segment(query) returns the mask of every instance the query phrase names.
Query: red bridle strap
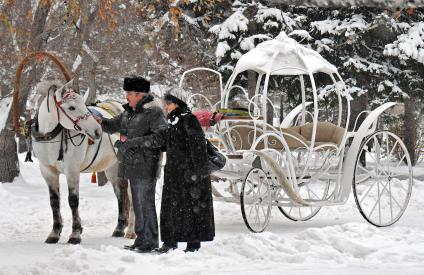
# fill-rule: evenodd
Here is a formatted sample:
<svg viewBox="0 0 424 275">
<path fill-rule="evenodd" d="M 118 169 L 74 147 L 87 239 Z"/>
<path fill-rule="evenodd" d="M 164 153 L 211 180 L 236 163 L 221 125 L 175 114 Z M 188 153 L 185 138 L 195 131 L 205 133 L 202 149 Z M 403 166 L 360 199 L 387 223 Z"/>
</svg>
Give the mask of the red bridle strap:
<svg viewBox="0 0 424 275">
<path fill-rule="evenodd" d="M 81 120 L 85 120 L 89 118 L 91 115 L 91 113 L 89 112 L 81 116 L 79 116 L 75 119 L 74 119 L 65 111 L 61 105 L 62 105 L 63 101 L 57 101 L 56 95 L 54 93 L 54 100 L 57 111 L 58 122 L 60 122 L 59 115 L 59 109 L 63 112 L 66 117 L 72 122 L 76 131 L 82 131 L 82 129 L 78 124 Z"/>
</svg>

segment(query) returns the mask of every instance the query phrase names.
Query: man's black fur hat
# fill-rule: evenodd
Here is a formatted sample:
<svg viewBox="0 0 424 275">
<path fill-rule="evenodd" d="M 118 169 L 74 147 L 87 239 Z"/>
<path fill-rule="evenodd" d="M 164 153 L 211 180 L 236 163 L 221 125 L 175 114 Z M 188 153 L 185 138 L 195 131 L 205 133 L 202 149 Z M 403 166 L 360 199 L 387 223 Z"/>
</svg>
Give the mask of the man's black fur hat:
<svg viewBox="0 0 424 275">
<path fill-rule="evenodd" d="M 149 93 L 150 89 L 150 82 L 144 78 L 139 76 L 132 76 L 128 77 L 125 77 L 124 79 L 123 90 L 127 91 L 131 91 L 140 92 Z"/>
</svg>

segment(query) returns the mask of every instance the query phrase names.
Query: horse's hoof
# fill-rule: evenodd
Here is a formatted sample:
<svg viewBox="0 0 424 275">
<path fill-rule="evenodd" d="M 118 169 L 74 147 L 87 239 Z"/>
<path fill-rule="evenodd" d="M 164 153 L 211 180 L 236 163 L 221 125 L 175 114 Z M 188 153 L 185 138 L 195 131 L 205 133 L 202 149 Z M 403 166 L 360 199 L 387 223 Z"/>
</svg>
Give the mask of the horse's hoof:
<svg viewBox="0 0 424 275">
<path fill-rule="evenodd" d="M 130 239 L 136 239 L 136 233 L 132 232 L 128 232 L 125 234 L 125 238 Z"/>
<path fill-rule="evenodd" d="M 59 237 L 48 237 L 45 241 L 45 243 L 52 244 L 57 243 L 59 241 Z"/>
<path fill-rule="evenodd" d="M 112 235 L 112 237 L 124 237 L 125 233 L 124 231 L 116 230 L 115 230 Z"/>
<path fill-rule="evenodd" d="M 81 238 L 79 238 L 71 237 L 70 239 L 69 237 L 68 243 L 71 244 L 80 244 L 81 242 Z"/>
</svg>

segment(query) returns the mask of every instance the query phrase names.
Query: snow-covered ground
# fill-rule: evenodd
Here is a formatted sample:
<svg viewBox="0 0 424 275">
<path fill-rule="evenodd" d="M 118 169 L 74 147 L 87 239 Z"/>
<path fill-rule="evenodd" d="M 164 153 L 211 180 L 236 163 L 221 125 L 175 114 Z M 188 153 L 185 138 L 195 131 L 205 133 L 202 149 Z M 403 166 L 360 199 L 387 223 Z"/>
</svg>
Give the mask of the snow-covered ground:
<svg viewBox="0 0 424 275">
<path fill-rule="evenodd" d="M 35 163 L 21 163 L 21 177 L 11 184 L 0 184 L 0 274 L 35 274 L 39 275 L 60 274 L 219 274 L 382 274 L 424 274 L 424 183 L 416 182 L 409 207 L 400 221 L 393 226 L 386 228 L 377 228 L 368 224 L 362 219 L 352 199 L 347 205 L 325 208 L 309 222 L 293 222 L 286 219 L 275 208 L 272 214 L 271 225 L 266 232 L 259 234 L 251 234 L 244 225 L 239 205 L 220 202 L 215 202 L 216 234 L 216 241 L 204 244 L 198 253 L 190 254 L 183 254 L 184 244 L 180 244 L 180 249 L 165 255 L 152 255 L 138 254 L 121 249 L 123 245 L 132 243 L 131 240 L 110 237 L 115 225 L 117 210 L 117 204 L 110 184 L 102 187 L 89 183 L 89 175 L 82 175 L 80 189 L 80 212 L 84 228 L 82 245 L 71 245 L 65 244 L 70 233 L 71 215 L 67 202 L 67 190 L 64 178 L 61 177 L 62 201 L 62 214 L 64 218 L 64 229 L 59 244 L 45 244 L 44 241 L 51 228 L 52 221 L 47 189 Z M 414 172 L 421 178 L 424 168 L 419 168 Z"/>
</svg>

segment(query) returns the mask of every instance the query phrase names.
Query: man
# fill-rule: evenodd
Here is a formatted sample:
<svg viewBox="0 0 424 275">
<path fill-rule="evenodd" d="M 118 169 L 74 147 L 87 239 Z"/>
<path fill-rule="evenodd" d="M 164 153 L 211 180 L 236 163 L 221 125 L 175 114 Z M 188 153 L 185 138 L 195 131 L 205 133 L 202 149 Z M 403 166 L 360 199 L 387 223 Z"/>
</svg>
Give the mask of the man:
<svg viewBox="0 0 424 275">
<path fill-rule="evenodd" d="M 100 122 L 103 130 L 108 133 L 120 132 L 120 139 L 114 145 L 118 150 L 117 156 L 119 163 L 119 169 L 118 176 L 129 180 L 132 193 L 133 204 L 135 215 L 135 230 L 137 237 L 133 245 L 125 246 L 124 249 L 134 250 L 141 253 L 147 253 L 158 247 L 158 228 L 157 217 L 155 207 L 155 189 L 158 172 L 160 168 L 160 147 L 164 144 L 164 139 L 160 132 L 168 127 L 162 110 L 155 102 L 153 96 L 149 94 L 150 88 L 150 82 L 141 77 L 125 77 L 123 88 L 126 92 L 127 104 L 123 105 L 125 111 L 117 117 L 112 119 L 107 119 L 103 118 Z"/>
</svg>

